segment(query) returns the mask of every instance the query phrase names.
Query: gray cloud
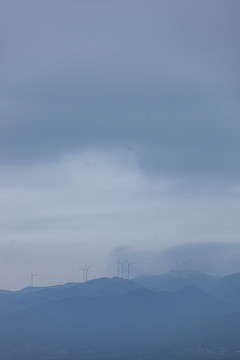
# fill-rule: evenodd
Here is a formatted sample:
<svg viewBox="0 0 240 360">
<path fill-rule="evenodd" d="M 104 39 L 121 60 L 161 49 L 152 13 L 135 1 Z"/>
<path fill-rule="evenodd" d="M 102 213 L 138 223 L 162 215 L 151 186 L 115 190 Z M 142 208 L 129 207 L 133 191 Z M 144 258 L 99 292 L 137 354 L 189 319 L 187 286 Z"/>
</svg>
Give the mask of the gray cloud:
<svg viewBox="0 0 240 360">
<path fill-rule="evenodd" d="M 239 51 L 237 46 L 239 23 L 236 15 L 239 9 L 238 1 L 229 1 L 227 7 L 224 1 L 200 2 L 182 1 L 180 6 L 178 2 L 161 2 L 149 1 L 116 2 L 104 1 L 100 4 L 96 2 L 50 2 L 32 3 L 26 0 L 24 4 L 3 2 L 2 6 L 5 17 L 2 43 L 4 54 L 2 61 L 3 80 L 1 90 L 1 153 L 0 160 L 2 164 L 31 163 L 59 158 L 65 153 L 88 148 L 101 148 L 132 147 L 142 168 L 147 171 L 173 175 L 205 175 L 238 176 L 239 129 Z"/>
<path fill-rule="evenodd" d="M 132 268 L 132 274 L 136 275 L 147 274 L 160 274 L 170 270 L 185 271 L 187 263 L 187 270 L 207 273 L 215 275 L 225 275 L 240 272 L 240 244 L 236 242 L 235 243 L 219 242 L 210 242 L 200 243 L 196 243 L 191 243 L 178 245 L 161 251 L 138 251 L 133 248 L 126 246 L 119 246 L 112 251 L 110 258 L 110 264 L 115 263 L 119 260 L 123 262 L 127 260 L 133 263 Z"/>
<path fill-rule="evenodd" d="M 186 192 L 178 182 L 168 179 L 147 177 L 139 170 L 134 157 L 128 155 L 124 152 L 111 154 L 97 151 L 65 157 L 62 161 L 26 166 L 1 168 L 0 189 L 0 269 L 0 288 L 17 288 L 29 284 L 29 270 L 39 273 L 37 281 L 38 285 L 44 285 L 80 279 L 77 269 L 87 263 L 92 264 L 90 276 L 116 275 L 116 267 L 113 262 L 105 271 L 108 255 L 111 250 L 121 244 L 126 244 L 134 249 L 132 254 L 148 250 L 147 256 L 144 260 L 146 272 L 158 271 L 166 269 L 166 263 L 158 261 L 160 252 L 171 246 L 188 242 L 239 242 L 239 218 L 240 204 L 239 199 L 240 191 L 238 186 Z"/>
</svg>

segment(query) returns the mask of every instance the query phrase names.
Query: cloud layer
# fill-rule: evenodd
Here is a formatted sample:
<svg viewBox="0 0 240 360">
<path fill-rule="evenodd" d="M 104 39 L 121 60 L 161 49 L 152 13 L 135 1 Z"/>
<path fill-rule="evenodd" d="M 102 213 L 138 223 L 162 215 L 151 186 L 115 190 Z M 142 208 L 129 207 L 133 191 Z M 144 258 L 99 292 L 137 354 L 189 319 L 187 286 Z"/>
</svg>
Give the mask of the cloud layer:
<svg viewBox="0 0 240 360">
<path fill-rule="evenodd" d="M 0 189 L 1 209 L 0 207 L 1 262 L 0 269 L 2 274 L 1 286 L 14 288 L 29 285 L 29 271 L 38 272 L 37 284 L 42 285 L 81 280 L 78 269 L 86 264 L 92 264 L 90 276 L 116 275 L 116 268 L 114 262 L 107 268 L 108 254 L 121 244 L 130 246 L 140 251 L 156 253 L 156 260 L 160 251 L 172 246 L 188 242 L 207 242 L 212 241 L 239 242 L 239 188 L 233 187 L 198 191 L 186 190 L 185 184 L 165 178 L 151 178 L 144 175 L 138 166 L 135 157 L 127 152 L 120 152 L 112 154 L 97 151 L 65 157 L 63 161 L 40 164 L 34 166 L 6 167 L 1 171 Z"/>
<path fill-rule="evenodd" d="M 227 5 L 224 1 L 198 1 L 194 3 L 187 1 L 157 2 L 153 1 L 93 2 L 58 1 L 35 3 L 28 1 L 21 2 L 2 2 L 2 11 L 4 15 L 2 44 L 4 55 L 1 61 L 2 75 L 1 98 L 1 163 L 33 163 L 37 161 L 47 161 L 61 157 L 64 153 L 94 147 L 111 149 L 119 146 L 123 148 L 132 147 L 144 171 L 174 175 L 239 176 L 238 163 L 239 141 L 239 66 L 240 54 L 238 44 L 239 24 L 238 20 L 239 2 L 231 0 Z"/>
<path fill-rule="evenodd" d="M 116 247 L 112 252 L 110 258 L 110 264 L 114 263 L 117 272 L 117 261 L 124 262 L 128 261 L 132 264 L 131 269 L 131 276 L 150 274 L 153 275 L 158 275 L 168 271 L 174 270 L 178 273 L 186 274 L 186 272 L 201 272 L 219 276 L 223 276 L 240 272 L 240 244 L 237 242 L 216 242 L 202 242 L 188 243 L 170 247 L 170 248 L 160 251 L 140 251 L 127 246 Z"/>
<path fill-rule="evenodd" d="M 26 285 L 30 270 L 39 273 L 38 284 L 45 284 L 79 279 L 76 269 L 85 263 L 93 263 L 91 277 L 104 274 L 109 252 L 118 245 L 129 245 L 139 250 L 158 252 L 168 247 L 188 242 L 239 241 L 239 114 L 240 77 L 239 22 L 238 16 L 240 5 L 239 0 L 219 1 L 164 0 L 160 1 L 61 1 L 3 0 L 1 4 L 0 113 L 0 220 L 1 274 L 0 287 L 18 287 Z M 112 270 L 107 275 L 116 273 Z"/>
</svg>

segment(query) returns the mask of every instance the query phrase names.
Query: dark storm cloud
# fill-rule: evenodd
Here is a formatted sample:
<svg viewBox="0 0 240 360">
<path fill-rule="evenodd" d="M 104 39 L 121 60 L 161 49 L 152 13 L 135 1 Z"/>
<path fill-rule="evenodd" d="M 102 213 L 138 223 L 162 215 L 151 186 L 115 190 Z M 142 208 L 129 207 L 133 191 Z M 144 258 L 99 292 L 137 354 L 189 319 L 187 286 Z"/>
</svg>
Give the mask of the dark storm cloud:
<svg viewBox="0 0 240 360">
<path fill-rule="evenodd" d="M 2 1 L 2 48 L 1 119 L 0 160 L 2 164 L 19 164 L 50 160 L 61 156 L 66 152 L 73 152 L 88 148 L 130 148 L 135 152 L 139 162 L 145 170 L 167 174 L 223 174 L 232 176 L 239 175 L 238 162 L 240 124 L 238 120 L 240 112 L 239 101 L 239 23 L 237 15 L 240 7 L 238 1 L 180 1 L 132 1 L 128 2 L 94 1 L 9 2 Z"/>
</svg>

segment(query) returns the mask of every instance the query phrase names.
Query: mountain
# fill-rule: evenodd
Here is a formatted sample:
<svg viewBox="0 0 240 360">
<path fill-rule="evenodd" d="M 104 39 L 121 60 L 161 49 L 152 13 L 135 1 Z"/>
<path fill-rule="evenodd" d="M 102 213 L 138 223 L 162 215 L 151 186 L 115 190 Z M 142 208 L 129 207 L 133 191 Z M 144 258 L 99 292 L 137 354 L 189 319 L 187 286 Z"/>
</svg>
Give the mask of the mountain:
<svg viewBox="0 0 240 360">
<path fill-rule="evenodd" d="M 100 279 L 79 285 L 44 289 L 33 292 L 18 293 L 16 299 L 19 300 L 19 295 L 23 296 L 28 305 L 23 310 L 16 305 L 16 309 L 0 314 L 0 359 L 71 359 L 76 358 L 92 359 L 107 358 L 112 359 L 126 357 L 134 358 L 155 353 L 159 355 L 164 348 L 166 342 L 176 338 L 182 333 L 193 329 L 232 311 L 232 306 L 197 288 L 190 287 L 174 292 L 157 292 L 144 288 L 137 287 L 133 281 L 111 278 L 113 279 Z M 94 294 L 94 296 L 76 295 L 76 288 L 83 294 Z M 55 295 L 55 300 L 49 301 L 49 293 Z M 37 296 L 40 296 L 39 304 L 34 304 Z M 108 292 L 113 294 L 102 294 Z M 137 289 L 131 290 L 134 286 Z M 34 293 L 34 302 L 32 298 Z"/>
<path fill-rule="evenodd" d="M 222 278 L 219 280 L 218 285 L 215 289 L 215 295 L 224 300 L 232 302 L 238 304 L 240 304 L 240 273 L 236 273 Z"/>
<path fill-rule="evenodd" d="M 186 272 L 188 273 L 182 272 L 171 271 L 161 275 L 149 275 L 139 276 L 133 279 L 140 286 L 142 286 L 154 291 L 168 291 L 172 292 L 177 291 L 184 288 L 188 286 L 193 286 L 203 290 L 216 297 L 224 301 L 230 302 L 236 304 L 240 306 L 240 273 L 230 275 L 223 277 L 218 277 L 207 274 L 196 272 L 190 271 Z"/>
<path fill-rule="evenodd" d="M 192 271 L 182 272 L 177 272 L 173 270 L 166 273 L 159 275 L 144 275 L 135 277 L 134 281 L 140 285 L 148 288 L 155 291 L 176 291 L 182 289 L 187 286 L 194 286 L 208 292 L 213 292 L 218 283 L 220 278 L 208 274 L 197 272 Z"/>
<path fill-rule="evenodd" d="M 112 360 L 129 359 L 157 360 L 208 359 L 230 360 L 239 357 L 240 309 L 239 295 L 240 283 L 240 274 L 235 274 L 221 278 L 200 273 L 176 274 L 174 271 L 158 276 L 142 276 L 131 280 L 116 278 L 101 278 L 82 283 L 70 283 L 63 285 L 37 288 L 30 287 L 17 291 L 0 291 L 0 360 L 46 360 L 52 359 L 73 360 L 77 359 L 94 360 L 105 359 Z"/>
<path fill-rule="evenodd" d="M 141 286 L 133 281 L 115 277 L 113 278 L 103 278 L 87 281 L 89 282 L 77 283 L 69 283 L 62 285 L 43 287 L 28 287 L 18 291 L 0 294 L 0 313 L 17 310 L 18 309 L 26 309 L 32 306 L 64 298 L 81 297 L 97 297 L 109 295 L 115 296 L 119 296 L 136 289 Z"/>
<path fill-rule="evenodd" d="M 178 357 L 183 358 L 188 356 L 192 359 L 223 359 L 225 360 L 240 359 L 240 311 L 239 311 L 221 316 L 214 320 L 197 327 L 190 332 L 187 332 L 178 337 L 173 347 L 172 341 L 168 343 L 168 354 L 174 353 L 177 354 L 176 359 L 178 359 Z"/>
</svg>

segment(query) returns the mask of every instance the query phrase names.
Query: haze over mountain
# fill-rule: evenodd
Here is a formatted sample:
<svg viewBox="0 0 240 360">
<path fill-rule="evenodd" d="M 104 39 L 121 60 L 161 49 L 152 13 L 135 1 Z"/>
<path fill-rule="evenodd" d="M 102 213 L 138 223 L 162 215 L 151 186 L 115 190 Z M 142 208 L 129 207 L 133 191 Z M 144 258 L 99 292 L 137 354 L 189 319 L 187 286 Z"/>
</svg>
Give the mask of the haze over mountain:
<svg viewBox="0 0 240 360">
<path fill-rule="evenodd" d="M 185 271 L 185 269 L 201 272 L 207 272 L 213 275 L 221 275 L 221 276 L 234 273 L 240 271 L 240 243 L 236 242 L 232 243 L 228 242 L 198 242 L 196 243 L 189 243 L 167 248 L 167 249 L 160 251 L 137 251 L 136 249 L 126 246 L 116 247 L 112 252 L 110 258 L 109 270 L 118 258 L 125 259 L 129 259 L 133 264 L 132 268 L 134 275 L 145 274 L 160 274 L 177 267 L 178 271 Z"/>
</svg>

